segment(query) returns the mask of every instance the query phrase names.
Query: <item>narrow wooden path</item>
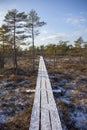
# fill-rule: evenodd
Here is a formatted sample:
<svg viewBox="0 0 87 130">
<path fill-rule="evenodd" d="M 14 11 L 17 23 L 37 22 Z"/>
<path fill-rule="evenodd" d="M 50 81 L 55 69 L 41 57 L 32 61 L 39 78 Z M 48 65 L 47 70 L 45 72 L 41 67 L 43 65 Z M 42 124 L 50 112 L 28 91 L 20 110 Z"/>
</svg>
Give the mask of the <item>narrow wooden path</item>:
<svg viewBox="0 0 87 130">
<path fill-rule="evenodd" d="M 45 65 L 43 58 L 44 57 L 40 57 L 40 59 L 38 73 L 36 88 L 34 102 L 32 112 L 30 126 L 29 130 L 62 130 L 61 124 L 58 112 L 54 99 L 53 95 L 50 81 L 48 75 Z"/>
</svg>

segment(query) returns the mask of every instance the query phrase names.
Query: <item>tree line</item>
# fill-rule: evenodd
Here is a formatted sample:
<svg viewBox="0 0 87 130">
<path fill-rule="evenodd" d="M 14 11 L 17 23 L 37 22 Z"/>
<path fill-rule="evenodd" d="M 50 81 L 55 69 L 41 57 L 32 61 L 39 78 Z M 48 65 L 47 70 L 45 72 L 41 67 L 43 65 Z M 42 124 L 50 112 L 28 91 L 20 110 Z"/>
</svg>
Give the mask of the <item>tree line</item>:
<svg viewBox="0 0 87 130">
<path fill-rule="evenodd" d="M 69 41 L 65 41 L 61 40 L 56 44 L 55 43 L 53 44 L 42 45 L 38 47 L 35 47 L 35 51 L 37 55 L 43 55 L 45 57 L 49 56 L 50 58 L 50 56 L 53 57 L 54 61 L 57 56 L 67 56 L 71 57 L 69 56 L 74 57 L 78 56 L 76 57 L 78 57 L 80 62 L 82 62 L 82 59 L 84 59 L 86 63 L 87 59 L 87 42 L 83 40 L 83 39 L 82 37 L 78 37 L 74 42 L 74 44 L 69 44 Z M 27 49 L 28 52 L 31 52 L 32 48 L 31 46 L 28 51 Z"/>
</svg>

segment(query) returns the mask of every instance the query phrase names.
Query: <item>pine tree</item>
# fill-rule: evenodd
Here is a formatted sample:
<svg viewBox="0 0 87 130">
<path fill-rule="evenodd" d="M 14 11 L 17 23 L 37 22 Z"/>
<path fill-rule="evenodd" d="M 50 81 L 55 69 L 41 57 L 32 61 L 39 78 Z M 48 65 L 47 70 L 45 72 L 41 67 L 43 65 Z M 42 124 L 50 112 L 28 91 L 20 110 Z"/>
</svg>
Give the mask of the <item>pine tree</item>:
<svg viewBox="0 0 87 130">
<path fill-rule="evenodd" d="M 2 25 L 0 28 L 0 40 L 2 48 L 1 56 L 0 60 L 0 64 L 1 68 L 4 68 L 4 62 L 5 64 L 4 60 L 5 56 L 4 55 L 5 53 L 4 44 L 7 43 L 9 35 L 8 37 L 7 32 L 9 31 L 7 26 L 6 25 Z"/>
<path fill-rule="evenodd" d="M 20 40 L 26 37 L 22 34 L 24 34 L 24 23 L 27 16 L 27 14 L 26 16 L 24 12 L 19 13 L 16 9 L 12 9 L 10 12 L 9 10 L 5 17 L 5 18 L 4 22 L 5 20 L 7 27 L 8 25 L 10 37 L 10 41 L 12 42 L 14 49 L 14 63 L 15 73 L 17 74 L 18 65 L 17 62 L 17 49 L 16 48 L 17 44 L 19 41 Z"/>
<path fill-rule="evenodd" d="M 35 55 L 34 46 L 34 42 L 35 36 L 38 36 L 39 34 L 39 30 L 36 28 L 41 27 L 46 24 L 44 21 L 40 21 L 40 17 L 37 16 L 39 15 L 35 12 L 37 11 L 31 10 L 27 17 L 26 26 L 26 30 L 28 31 L 29 35 L 30 38 L 31 36 L 32 41 L 33 53 L 32 51 L 33 65 L 33 72 L 35 69 Z"/>
<path fill-rule="evenodd" d="M 84 42 L 84 41 L 82 37 L 79 37 L 75 42 L 75 46 L 79 55 L 80 59 L 80 63 L 82 63 L 82 58 L 81 60 L 82 54 L 82 46 Z"/>
</svg>

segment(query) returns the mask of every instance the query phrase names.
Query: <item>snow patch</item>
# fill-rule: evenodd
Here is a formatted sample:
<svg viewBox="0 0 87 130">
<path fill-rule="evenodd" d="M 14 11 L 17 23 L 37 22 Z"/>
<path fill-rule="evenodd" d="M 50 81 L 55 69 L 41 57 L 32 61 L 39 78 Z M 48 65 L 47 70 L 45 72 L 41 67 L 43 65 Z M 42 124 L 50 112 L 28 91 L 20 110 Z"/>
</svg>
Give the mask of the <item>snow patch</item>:
<svg viewBox="0 0 87 130">
<path fill-rule="evenodd" d="M 86 130 L 87 117 L 87 113 L 85 113 L 82 111 L 78 109 L 76 109 L 75 112 L 70 114 L 71 116 L 70 117 L 73 122 L 74 119 L 76 127 L 80 129 L 81 128 L 85 130 Z"/>
<path fill-rule="evenodd" d="M 63 91 L 59 89 L 57 89 L 59 90 L 55 89 L 51 91 L 53 91 L 53 93 L 61 93 Z"/>
<path fill-rule="evenodd" d="M 29 89 L 25 91 L 28 93 L 34 93 L 36 91 L 34 90 Z"/>
<path fill-rule="evenodd" d="M 2 114 L 0 114 L 0 123 L 4 123 L 5 122 L 7 118 L 6 115 Z"/>
<path fill-rule="evenodd" d="M 61 101 L 65 103 L 66 104 L 70 104 L 72 102 L 68 100 L 70 99 L 65 98 L 61 98 Z"/>
</svg>

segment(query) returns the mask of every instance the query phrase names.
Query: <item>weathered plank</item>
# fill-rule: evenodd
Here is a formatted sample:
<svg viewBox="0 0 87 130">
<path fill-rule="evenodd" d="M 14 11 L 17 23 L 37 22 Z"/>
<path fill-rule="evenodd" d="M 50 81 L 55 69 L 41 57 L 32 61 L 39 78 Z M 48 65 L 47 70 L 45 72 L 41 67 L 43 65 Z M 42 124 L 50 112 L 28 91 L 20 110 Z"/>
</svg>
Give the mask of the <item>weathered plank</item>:
<svg viewBox="0 0 87 130">
<path fill-rule="evenodd" d="M 43 65 L 42 72 L 43 72 L 42 75 L 42 80 L 41 93 L 41 130 L 51 130 L 51 127 L 49 117 L 49 105 L 48 107 L 49 104 L 48 103 L 47 96 L 45 83 L 44 70 L 44 65 L 42 61 L 42 67 Z"/>
<path fill-rule="evenodd" d="M 38 75 L 37 80 L 36 89 L 34 101 L 32 112 L 31 119 L 30 126 L 29 130 L 39 130 L 40 124 L 39 126 L 40 120 L 40 90 L 41 76 L 41 68 L 42 70 L 41 65 L 41 59 L 39 63 Z"/>
<path fill-rule="evenodd" d="M 60 119 L 58 113 L 56 105 L 54 99 L 52 91 L 50 87 L 50 83 L 48 79 L 47 84 L 48 98 L 49 96 L 48 100 L 49 98 L 49 106 L 50 110 L 49 108 L 50 113 L 51 121 L 52 130 L 55 130 L 53 129 L 58 130 L 62 130 Z"/>
<path fill-rule="evenodd" d="M 53 95 L 50 81 L 48 75 L 44 61 L 42 57 L 40 57 L 39 67 L 38 72 L 37 82 L 35 96 L 32 112 L 30 125 L 30 129 L 28 130 L 62 130 L 61 124 L 59 116 L 55 102 Z"/>
<path fill-rule="evenodd" d="M 49 111 L 51 124 L 52 130 L 62 130 L 61 124 L 57 109 L 54 99 L 51 86 L 47 71 L 45 65 L 43 61 L 44 72 L 44 76 L 46 80 L 45 83 L 45 84 L 47 91 L 48 99 L 49 107 Z"/>
</svg>

